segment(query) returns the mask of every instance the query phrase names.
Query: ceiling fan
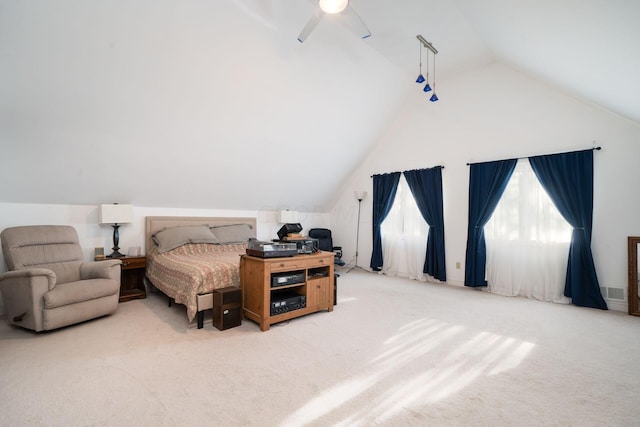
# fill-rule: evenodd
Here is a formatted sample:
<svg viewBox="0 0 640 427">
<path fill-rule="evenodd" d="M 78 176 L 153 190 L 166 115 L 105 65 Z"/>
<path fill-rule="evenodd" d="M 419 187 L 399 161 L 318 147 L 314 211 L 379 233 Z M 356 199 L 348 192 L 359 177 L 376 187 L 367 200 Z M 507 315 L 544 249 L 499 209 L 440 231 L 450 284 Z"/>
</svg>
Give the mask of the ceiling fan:
<svg viewBox="0 0 640 427">
<path fill-rule="evenodd" d="M 363 39 L 371 36 L 371 33 L 361 18 L 349 4 L 349 0 L 318 0 L 318 4 L 313 14 L 298 36 L 298 41 L 303 42 L 326 14 L 343 14 L 350 20 L 354 30 Z"/>
</svg>

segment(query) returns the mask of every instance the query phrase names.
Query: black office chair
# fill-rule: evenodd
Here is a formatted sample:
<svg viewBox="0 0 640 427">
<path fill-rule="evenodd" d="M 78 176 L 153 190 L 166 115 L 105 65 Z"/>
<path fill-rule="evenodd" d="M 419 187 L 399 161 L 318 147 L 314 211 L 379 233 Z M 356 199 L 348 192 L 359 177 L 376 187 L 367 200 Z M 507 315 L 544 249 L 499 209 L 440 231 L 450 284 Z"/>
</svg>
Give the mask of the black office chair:
<svg viewBox="0 0 640 427">
<path fill-rule="evenodd" d="M 343 266 L 346 264 L 342 259 L 342 246 L 333 246 L 331 230 L 324 228 L 313 228 L 309 230 L 308 235 L 311 238 L 318 239 L 318 248 L 323 251 L 334 252 L 335 256 L 334 258 L 334 262 L 336 265 Z"/>
</svg>

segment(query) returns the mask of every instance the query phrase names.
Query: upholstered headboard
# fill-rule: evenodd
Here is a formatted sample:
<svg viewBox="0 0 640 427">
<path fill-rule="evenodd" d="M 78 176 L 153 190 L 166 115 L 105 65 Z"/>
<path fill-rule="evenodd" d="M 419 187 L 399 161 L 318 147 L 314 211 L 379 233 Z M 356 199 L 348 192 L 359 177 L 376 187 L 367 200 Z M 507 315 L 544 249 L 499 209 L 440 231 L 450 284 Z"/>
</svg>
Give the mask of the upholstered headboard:
<svg viewBox="0 0 640 427">
<path fill-rule="evenodd" d="M 201 225 L 206 225 L 210 227 L 226 225 L 243 224 L 248 224 L 256 231 L 256 218 L 240 217 L 195 217 L 173 216 L 147 216 L 145 223 L 145 234 L 146 252 L 154 245 L 152 238 L 153 234 L 164 229 L 175 227 Z"/>
</svg>

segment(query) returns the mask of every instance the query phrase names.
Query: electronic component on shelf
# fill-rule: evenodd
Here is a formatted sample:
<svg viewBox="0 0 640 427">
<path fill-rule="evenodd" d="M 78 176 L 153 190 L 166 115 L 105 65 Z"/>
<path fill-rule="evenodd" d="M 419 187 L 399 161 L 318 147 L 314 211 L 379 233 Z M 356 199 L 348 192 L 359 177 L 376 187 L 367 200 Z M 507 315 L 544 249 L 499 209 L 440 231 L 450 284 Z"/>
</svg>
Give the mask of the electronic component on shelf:
<svg viewBox="0 0 640 427">
<path fill-rule="evenodd" d="M 297 294 L 293 291 L 287 292 L 279 291 L 281 292 L 274 292 L 271 299 L 270 315 L 272 316 L 289 312 L 295 310 L 301 309 L 306 307 L 306 296 Z"/>
<path fill-rule="evenodd" d="M 297 245 L 294 243 L 270 242 L 266 242 L 255 240 L 248 241 L 246 252 L 249 255 L 264 258 L 283 257 L 298 255 Z"/>
<path fill-rule="evenodd" d="M 271 276 L 271 287 L 277 287 L 284 286 L 301 283 L 305 283 L 305 275 L 304 271 L 293 271 L 295 272 L 273 273 Z"/>
<path fill-rule="evenodd" d="M 309 238 L 304 236 L 298 237 L 287 236 L 280 240 L 280 242 L 285 243 L 295 243 L 297 247 L 298 254 L 313 254 L 319 250 L 319 244 L 318 239 Z"/>
</svg>

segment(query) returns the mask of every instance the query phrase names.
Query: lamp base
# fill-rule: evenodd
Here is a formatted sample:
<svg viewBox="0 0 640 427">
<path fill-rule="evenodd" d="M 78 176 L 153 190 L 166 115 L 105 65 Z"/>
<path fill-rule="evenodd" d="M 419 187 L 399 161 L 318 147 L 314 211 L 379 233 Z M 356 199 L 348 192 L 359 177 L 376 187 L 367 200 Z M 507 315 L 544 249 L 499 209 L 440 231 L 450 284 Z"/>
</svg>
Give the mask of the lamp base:
<svg viewBox="0 0 640 427">
<path fill-rule="evenodd" d="M 357 269 L 361 270 L 365 272 L 371 272 L 371 270 L 367 270 L 367 269 L 358 265 L 354 265 L 350 267 L 349 270 L 346 271 L 346 273 L 350 273 L 352 270 Z"/>
<path fill-rule="evenodd" d="M 113 233 L 113 243 L 114 245 L 112 249 L 114 251 L 109 255 L 106 257 L 110 258 L 120 258 L 126 256 L 119 252 L 119 224 L 113 224 L 112 226 L 114 230 Z"/>
<path fill-rule="evenodd" d="M 107 255 L 107 258 L 119 258 L 127 256 L 123 254 L 118 251 L 119 248 L 114 248 L 114 252 L 113 252 L 109 255 Z"/>
</svg>

